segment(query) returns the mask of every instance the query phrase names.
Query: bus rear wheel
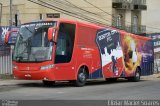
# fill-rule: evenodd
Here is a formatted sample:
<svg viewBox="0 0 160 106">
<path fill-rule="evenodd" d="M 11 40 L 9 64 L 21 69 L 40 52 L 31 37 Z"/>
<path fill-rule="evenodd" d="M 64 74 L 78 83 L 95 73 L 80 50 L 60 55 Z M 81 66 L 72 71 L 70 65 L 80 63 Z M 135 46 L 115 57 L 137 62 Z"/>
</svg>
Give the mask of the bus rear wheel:
<svg viewBox="0 0 160 106">
<path fill-rule="evenodd" d="M 84 86 L 86 83 L 87 76 L 87 72 L 86 72 L 85 68 L 80 68 L 77 76 L 77 80 L 74 80 L 73 82 L 75 86 L 80 87 Z"/>
<path fill-rule="evenodd" d="M 137 67 L 134 77 L 128 78 L 129 81 L 137 82 L 140 81 L 140 69 L 138 68 Z"/>
</svg>

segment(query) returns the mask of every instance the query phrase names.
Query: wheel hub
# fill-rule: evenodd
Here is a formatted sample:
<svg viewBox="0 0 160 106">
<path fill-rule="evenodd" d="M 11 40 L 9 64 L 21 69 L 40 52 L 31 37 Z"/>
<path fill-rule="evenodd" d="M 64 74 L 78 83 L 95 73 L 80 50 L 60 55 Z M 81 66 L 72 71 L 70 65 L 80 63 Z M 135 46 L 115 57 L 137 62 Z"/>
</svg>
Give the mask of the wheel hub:
<svg viewBox="0 0 160 106">
<path fill-rule="evenodd" d="M 86 78 L 84 73 L 80 73 L 79 75 L 79 79 L 81 82 L 85 81 Z"/>
<path fill-rule="evenodd" d="M 139 75 L 140 76 L 138 72 L 136 74 L 137 79 L 138 77 L 139 79 Z"/>
</svg>

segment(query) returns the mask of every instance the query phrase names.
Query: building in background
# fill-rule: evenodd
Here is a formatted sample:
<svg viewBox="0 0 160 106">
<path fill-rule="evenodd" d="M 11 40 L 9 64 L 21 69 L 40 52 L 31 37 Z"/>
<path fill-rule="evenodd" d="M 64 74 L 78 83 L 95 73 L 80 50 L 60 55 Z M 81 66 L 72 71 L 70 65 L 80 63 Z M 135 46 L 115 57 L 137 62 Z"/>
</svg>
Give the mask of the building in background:
<svg viewBox="0 0 160 106">
<path fill-rule="evenodd" d="M 143 17 L 142 15 L 142 11 L 146 11 L 147 9 L 146 0 L 44 0 L 46 1 L 40 0 L 23 0 L 23 2 L 20 0 L 12 0 L 12 14 L 13 20 L 12 24 L 14 25 L 17 20 L 18 24 L 19 24 L 34 20 L 46 18 L 61 18 L 74 19 L 78 20 L 91 22 L 99 24 L 107 25 L 112 26 L 129 31 L 130 32 L 138 34 L 146 32 L 146 28 L 145 23 L 143 26 L 141 21 Z M 10 13 L 9 8 L 10 4 L 10 0 L 0 0 L 0 1 L 3 5 L 2 14 L 1 25 L 10 25 Z"/>
<path fill-rule="evenodd" d="M 62 18 L 79 20 L 83 21 L 94 22 L 98 24 L 102 24 L 107 25 L 114 26 L 118 28 L 126 30 L 130 32 L 138 34 L 151 33 L 158 33 L 160 28 L 159 14 L 160 11 L 156 11 L 159 9 L 159 5 L 160 1 L 158 0 L 44 0 L 46 1 L 40 0 L 22 0 L 12 0 L 12 10 L 13 24 L 15 24 L 17 18 L 19 24 L 27 22 L 34 20 L 46 18 Z M 1 19 L 0 23 L 3 27 L 4 26 L 10 25 L 10 13 L 9 9 L 10 5 L 10 0 L 0 0 L 0 4 L 2 5 Z"/>
<path fill-rule="evenodd" d="M 147 11 L 147 7 L 146 0 L 113 0 L 112 5 L 113 10 L 112 15 L 113 13 L 114 22 L 112 23 L 113 25 L 114 26 L 121 29 L 125 30 L 129 32 L 138 34 L 142 34 L 146 33 L 146 24 L 142 25 L 142 21 L 141 21 L 143 17 L 142 13 L 143 11 Z"/>
<path fill-rule="evenodd" d="M 150 37 L 153 39 L 154 51 L 154 67 L 155 65 L 154 70 L 156 72 L 160 72 L 160 33 L 154 33 L 146 35 Z"/>
<path fill-rule="evenodd" d="M 89 4 L 84 0 L 44 0 L 46 1 L 38 0 L 23 0 L 23 3 L 22 0 L 12 0 L 12 9 L 13 25 L 15 22 L 15 17 L 17 13 L 19 25 L 21 23 L 23 23 L 28 22 L 34 20 L 46 18 L 60 18 L 73 19 L 85 21 L 91 20 L 88 22 L 94 22 L 94 20 L 100 20 L 99 23 L 101 20 L 101 23 L 106 23 L 109 25 L 111 25 L 112 20 L 111 22 L 112 17 L 105 14 L 101 11 L 98 10 L 94 7 Z M 6 26 L 6 25 L 10 25 L 10 13 L 9 9 L 10 5 L 10 0 L 0 0 L 0 4 L 1 2 L 3 5 L 2 14 L 2 18 L 1 25 Z M 101 9 L 105 9 L 103 10 L 110 13 L 112 12 L 112 5 L 111 0 L 101 0 L 99 1 L 95 0 L 91 0 L 91 2 L 97 5 L 98 4 Z M 109 21 L 106 22 L 107 18 Z M 101 18 L 106 18 L 106 20 L 104 19 Z"/>
<path fill-rule="evenodd" d="M 13 24 L 15 24 L 17 18 L 19 24 L 27 22 L 34 20 L 46 18 L 62 18 L 79 20 L 83 21 L 94 22 L 98 24 L 101 24 L 113 26 L 122 29 L 126 30 L 130 32 L 138 34 L 151 33 L 159 32 L 160 26 L 159 15 L 160 13 L 158 13 L 159 5 L 160 1 L 158 0 L 44 0 L 22 0 L 12 0 L 12 10 Z M 2 5 L 2 12 L 1 25 L 4 26 L 10 25 L 10 13 L 9 9 L 10 5 L 10 0 L 0 0 L 0 2 Z"/>
</svg>

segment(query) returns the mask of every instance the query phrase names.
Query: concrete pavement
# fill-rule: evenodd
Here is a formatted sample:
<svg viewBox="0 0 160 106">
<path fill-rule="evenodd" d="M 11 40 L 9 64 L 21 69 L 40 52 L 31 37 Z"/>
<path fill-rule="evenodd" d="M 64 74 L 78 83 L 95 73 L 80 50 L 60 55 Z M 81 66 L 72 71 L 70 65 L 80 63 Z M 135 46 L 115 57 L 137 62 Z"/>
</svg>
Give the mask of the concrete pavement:
<svg viewBox="0 0 160 106">
<path fill-rule="evenodd" d="M 0 86 L 14 85 L 19 84 L 31 83 L 34 82 L 32 83 L 37 82 L 41 82 L 41 81 L 27 80 L 23 80 L 9 79 L 0 79 Z M 141 80 L 160 80 L 160 73 L 156 74 L 155 74 L 148 76 L 143 76 L 142 75 Z"/>
</svg>

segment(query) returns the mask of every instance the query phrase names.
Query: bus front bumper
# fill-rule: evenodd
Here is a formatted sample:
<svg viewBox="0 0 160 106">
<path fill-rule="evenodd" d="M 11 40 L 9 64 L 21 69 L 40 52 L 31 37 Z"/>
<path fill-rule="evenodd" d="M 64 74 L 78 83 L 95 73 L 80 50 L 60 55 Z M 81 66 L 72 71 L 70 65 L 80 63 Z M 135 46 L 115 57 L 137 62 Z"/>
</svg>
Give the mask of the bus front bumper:
<svg viewBox="0 0 160 106">
<path fill-rule="evenodd" d="M 16 79 L 31 80 L 47 80 L 54 81 L 55 79 L 54 75 L 53 70 L 45 70 L 41 71 L 43 70 L 35 71 L 25 71 L 17 70 L 13 70 L 13 74 Z"/>
</svg>

